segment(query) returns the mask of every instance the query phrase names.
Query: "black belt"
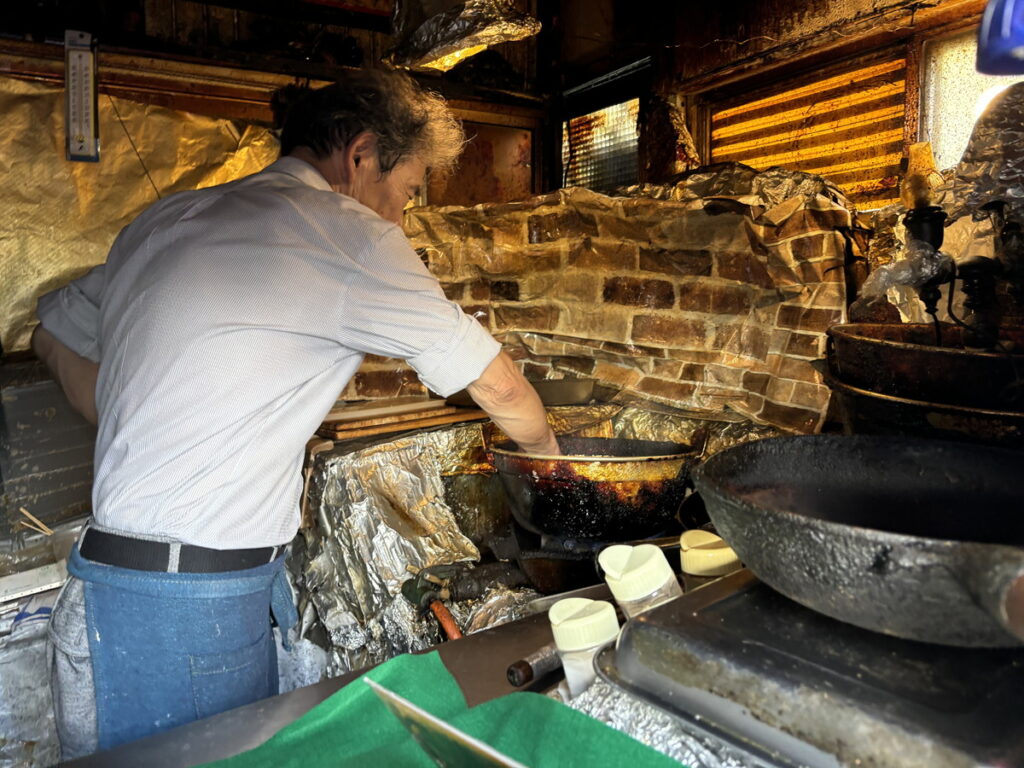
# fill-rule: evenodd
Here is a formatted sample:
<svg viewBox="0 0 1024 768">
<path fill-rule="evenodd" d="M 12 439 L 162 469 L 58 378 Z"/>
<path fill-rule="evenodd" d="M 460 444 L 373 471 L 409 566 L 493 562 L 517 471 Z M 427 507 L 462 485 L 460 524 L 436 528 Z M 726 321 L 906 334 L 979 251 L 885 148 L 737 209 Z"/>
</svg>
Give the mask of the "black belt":
<svg viewBox="0 0 1024 768">
<path fill-rule="evenodd" d="M 267 547 L 251 549 L 217 550 L 193 545 L 168 543 L 123 536 L 88 528 L 83 536 L 79 549 L 81 556 L 93 561 L 130 569 L 146 571 L 196 573 L 211 573 L 249 569 L 268 563 L 275 559 L 282 547 Z"/>
</svg>

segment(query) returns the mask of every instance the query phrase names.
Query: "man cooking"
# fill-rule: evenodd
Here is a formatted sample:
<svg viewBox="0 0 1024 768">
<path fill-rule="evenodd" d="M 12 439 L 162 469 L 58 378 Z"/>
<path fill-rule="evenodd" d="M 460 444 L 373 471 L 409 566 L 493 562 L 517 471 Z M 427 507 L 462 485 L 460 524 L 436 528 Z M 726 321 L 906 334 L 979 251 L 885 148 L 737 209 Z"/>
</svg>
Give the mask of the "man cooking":
<svg viewBox="0 0 1024 768">
<path fill-rule="evenodd" d="M 443 397 L 463 388 L 523 450 L 551 455 L 559 451 L 538 396 L 489 333 L 447 298 L 399 229 L 404 207 L 419 191 L 427 169 L 441 173 L 455 163 L 465 137 L 441 99 L 399 73 L 366 70 L 345 73 L 338 83 L 303 95 L 288 112 L 281 137 L 282 158 L 261 172 L 225 185 L 173 195 L 151 206 L 119 234 L 104 265 L 39 301 L 40 322 L 32 344 L 84 416 L 98 423 L 92 520 L 67 564 L 71 576 L 57 601 L 51 623 L 54 701 L 64 760 L 114 746 L 277 693 L 277 675 L 270 612 L 284 634 L 296 617 L 283 572 L 283 551 L 298 529 L 303 447 L 368 353 L 407 360 L 429 388 Z"/>
</svg>

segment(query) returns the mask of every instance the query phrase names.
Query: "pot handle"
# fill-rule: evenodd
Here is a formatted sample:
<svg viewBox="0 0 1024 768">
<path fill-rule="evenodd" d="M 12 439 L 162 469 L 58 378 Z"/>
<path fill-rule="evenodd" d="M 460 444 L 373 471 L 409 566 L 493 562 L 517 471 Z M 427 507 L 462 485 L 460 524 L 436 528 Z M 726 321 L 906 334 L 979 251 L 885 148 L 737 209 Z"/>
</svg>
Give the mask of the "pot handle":
<svg viewBox="0 0 1024 768">
<path fill-rule="evenodd" d="M 976 549 L 963 562 L 965 585 L 976 601 L 983 608 L 1008 632 L 1024 642 L 1024 552 L 1016 548 L 997 545 L 978 544 Z"/>
</svg>

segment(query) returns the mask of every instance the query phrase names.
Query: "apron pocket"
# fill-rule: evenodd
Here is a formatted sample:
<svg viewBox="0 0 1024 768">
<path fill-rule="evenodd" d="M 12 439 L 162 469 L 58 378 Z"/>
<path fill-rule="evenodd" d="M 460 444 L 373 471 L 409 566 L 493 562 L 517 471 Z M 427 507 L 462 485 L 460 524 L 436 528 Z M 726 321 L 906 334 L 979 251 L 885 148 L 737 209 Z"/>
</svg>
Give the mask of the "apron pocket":
<svg viewBox="0 0 1024 768">
<path fill-rule="evenodd" d="M 189 656 L 190 675 L 197 718 L 204 718 L 272 695 L 268 665 L 269 652 L 269 634 L 265 632 L 254 644 L 235 650 Z"/>
</svg>

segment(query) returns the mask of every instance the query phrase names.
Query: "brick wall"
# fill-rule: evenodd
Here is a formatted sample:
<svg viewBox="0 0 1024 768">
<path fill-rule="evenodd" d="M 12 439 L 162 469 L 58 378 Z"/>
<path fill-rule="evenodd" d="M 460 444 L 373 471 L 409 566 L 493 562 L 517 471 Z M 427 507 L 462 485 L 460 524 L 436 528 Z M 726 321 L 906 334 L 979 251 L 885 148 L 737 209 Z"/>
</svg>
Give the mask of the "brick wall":
<svg viewBox="0 0 1024 768">
<path fill-rule="evenodd" d="M 820 426 L 830 394 L 809 362 L 824 355 L 824 328 L 843 319 L 845 239 L 838 229 L 851 226 L 851 215 L 839 193 L 814 177 L 776 171 L 759 174 L 739 165 L 694 172 L 674 188 L 633 189 L 633 196 L 613 198 L 582 189 L 568 189 L 516 203 L 415 209 L 406 215 L 405 230 L 451 297 L 493 331 L 531 378 L 592 377 L 621 391 L 618 399 L 656 401 L 712 417 L 730 411 L 789 431 L 811 432 Z M 344 395 L 380 397 L 424 391 L 412 372 L 393 361 L 370 358 Z"/>
</svg>

